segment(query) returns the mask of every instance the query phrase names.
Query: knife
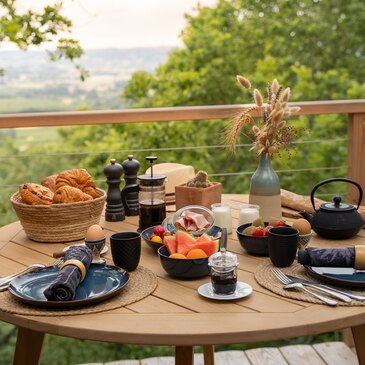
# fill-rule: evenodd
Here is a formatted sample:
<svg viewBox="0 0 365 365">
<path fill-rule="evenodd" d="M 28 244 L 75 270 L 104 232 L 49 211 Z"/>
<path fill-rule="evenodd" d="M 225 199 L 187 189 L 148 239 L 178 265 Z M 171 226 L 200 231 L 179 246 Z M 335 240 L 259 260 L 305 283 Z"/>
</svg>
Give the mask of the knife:
<svg viewBox="0 0 365 365">
<path fill-rule="evenodd" d="M 300 283 L 306 286 L 314 288 L 322 291 L 338 299 L 348 303 L 351 302 L 351 298 L 359 300 L 365 300 L 365 296 L 350 293 L 336 289 L 333 288 L 322 284 L 320 284 L 302 279 L 292 276 L 288 275 L 286 276 L 294 282 Z"/>
</svg>

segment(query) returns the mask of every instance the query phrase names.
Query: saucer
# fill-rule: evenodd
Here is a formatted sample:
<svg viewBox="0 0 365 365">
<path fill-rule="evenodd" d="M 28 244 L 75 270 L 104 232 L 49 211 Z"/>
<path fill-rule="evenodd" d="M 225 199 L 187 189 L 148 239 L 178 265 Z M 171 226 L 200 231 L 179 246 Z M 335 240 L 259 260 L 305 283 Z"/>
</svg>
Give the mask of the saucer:
<svg viewBox="0 0 365 365">
<path fill-rule="evenodd" d="M 101 249 L 100 255 L 103 255 L 107 253 L 108 251 L 108 246 L 105 244 L 102 250 Z M 83 243 L 79 244 L 77 244 L 71 245 L 74 246 L 85 246 L 85 244 Z M 67 246 L 62 250 L 65 252 L 70 248 L 68 247 L 71 247 L 72 246 Z"/>
<path fill-rule="evenodd" d="M 213 288 L 211 283 L 207 283 L 202 285 L 198 288 L 198 293 L 204 297 L 211 299 L 218 300 L 233 300 L 245 297 L 251 294 L 253 290 L 251 286 L 249 284 L 242 282 L 238 281 L 237 284 L 236 290 L 233 294 L 225 295 L 220 295 L 216 294 L 213 292 Z"/>
</svg>

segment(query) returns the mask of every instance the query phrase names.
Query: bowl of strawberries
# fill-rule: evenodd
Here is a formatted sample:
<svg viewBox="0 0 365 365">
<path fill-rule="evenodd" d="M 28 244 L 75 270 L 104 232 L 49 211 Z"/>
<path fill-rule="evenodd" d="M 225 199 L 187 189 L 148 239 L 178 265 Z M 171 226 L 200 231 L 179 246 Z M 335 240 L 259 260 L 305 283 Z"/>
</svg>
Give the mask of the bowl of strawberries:
<svg viewBox="0 0 365 365">
<path fill-rule="evenodd" d="M 264 256 L 268 256 L 268 232 L 270 228 L 280 226 L 288 226 L 283 220 L 271 216 L 268 222 L 264 222 L 261 217 L 259 217 L 251 223 L 244 224 L 238 227 L 236 231 L 238 239 L 242 248 L 250 254 Z"/>
</svg>

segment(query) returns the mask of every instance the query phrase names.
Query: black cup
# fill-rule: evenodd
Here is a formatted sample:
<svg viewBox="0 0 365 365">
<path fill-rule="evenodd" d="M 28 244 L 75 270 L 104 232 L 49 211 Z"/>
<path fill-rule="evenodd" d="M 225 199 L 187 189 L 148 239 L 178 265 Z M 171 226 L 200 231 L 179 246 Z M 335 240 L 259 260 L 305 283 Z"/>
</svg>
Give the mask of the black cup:
<svg viewBox="0 0 365 365">
<path fill-rule="evenodd" d="M 271 228 L 268 233 L 268 250 L 270 259 L 274 266 L 281 267 L 288 267 L 293 263 L 296 256 L 298 240 L 299 238 L 299 232 L 297 229 L 290 227 L 284 227 L 280 226 Z"/>
<path fill-rule="evenodd" d="M 136 232 L 122 232 L 111 235 L 110 240 L 111 251 L 114 264 L 119 267 L 127 271 L 131 271 L 135 270 L 139 263 L 141 254 L 141 237 L 140 233 Z"/>
</svg>

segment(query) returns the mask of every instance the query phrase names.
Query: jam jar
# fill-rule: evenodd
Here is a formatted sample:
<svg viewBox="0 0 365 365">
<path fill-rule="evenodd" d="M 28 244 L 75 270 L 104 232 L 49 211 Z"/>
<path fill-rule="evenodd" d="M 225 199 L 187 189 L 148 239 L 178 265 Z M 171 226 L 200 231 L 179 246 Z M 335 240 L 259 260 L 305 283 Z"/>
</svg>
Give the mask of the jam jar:
<svg viewBox="0 0 365 365">
<path fill-rule="evenodd" d="M 237 272 L 238 260 L 237 256 L 229 252 L 223 251 L 225 252 L 218 252 L 214 254 L 209 257 L 209 265 L 211 268 L 211 282 L 214 294 L 221 295 L 229 295 L 234 293 L 236 289 L 237 283 Z"/>
</svg>

